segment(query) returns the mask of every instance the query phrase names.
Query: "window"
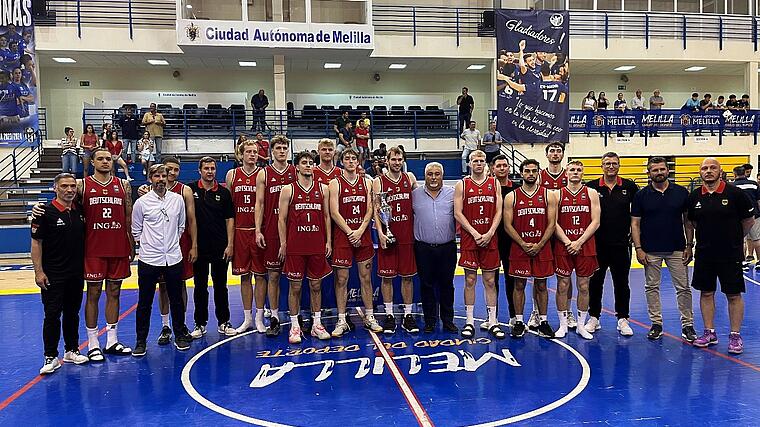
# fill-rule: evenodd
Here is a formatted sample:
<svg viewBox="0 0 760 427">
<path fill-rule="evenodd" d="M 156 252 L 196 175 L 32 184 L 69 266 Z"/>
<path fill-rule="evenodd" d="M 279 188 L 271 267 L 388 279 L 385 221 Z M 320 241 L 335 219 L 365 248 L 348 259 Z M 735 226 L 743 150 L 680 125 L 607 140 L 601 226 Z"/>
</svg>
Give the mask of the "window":
<svg viewBox="0 0 760 427">
<path fill-rule="evenodd" d="M 703 13 L 720 14 L 725 14 L 725 4 L 724 0 L 703 0 L 703 4 L 702 11 Z"/>
<path fill-rule="evenodd" d="M 749 15 L 749 2 L 746 0 L 728 0 L 727 3 L 728 9 L 726 14 L 745 15 Z"/>
<path fill-rule="evenodd" d="M 569 9 L 571 9 L 592 10 L 594 5 L 594 4 L 593 0 L 569 0 Z"/>
<path fill-rule="evenodd" d="M 273 9 L 272 0 L 248 0 L 248 17 L 249 21 L 273 21 Z M 305 7 L 305 0 L 282 0 L 283 14 L 283 22 L 305 22 L 306 18 Z"/>
<path fill-rule="evenodd" d="M 317 23 L 359 24 L 367 23 L 366 14 L 367 3 L 363 0 L 312 0 L 312 22 Z"/>
<path fill-rule="evenodd" d="M 538 10 L 565 10 L 565 0 L 534 0 L 534 8 Z"/>
<path fill-rule="evenodd" d="M 677 4 L 678 12 L 691 13 L 700 13 L 700 0 L 678 0 Z"/>
<path fill-rule="evenodd" d="M 617 11 L 622 10 L 622 4 L 621 0 L 597 0 L 597 10 L 604 10 Z"/>
<path fill-rule="evenodd" d="M 674 12 L 674 0 L 653 0 L 651 4 L 651 11 L 668 12 Z"/>
<path fill-rule="evenodd" d="M 240 0 L 194 0 L 190 1 L 183 1 L 182 4 L 184 16 L 188 19 L 230 20 L 239 21 L 242 19 L 242 4 Z M 193 8 L 186 8 L 189 4 Z"/>
<path fill-rule="evenodd" d="M 626 0 L 624 4 L 625 11 L 649 11 L 649 0 Z"/>
</svg>

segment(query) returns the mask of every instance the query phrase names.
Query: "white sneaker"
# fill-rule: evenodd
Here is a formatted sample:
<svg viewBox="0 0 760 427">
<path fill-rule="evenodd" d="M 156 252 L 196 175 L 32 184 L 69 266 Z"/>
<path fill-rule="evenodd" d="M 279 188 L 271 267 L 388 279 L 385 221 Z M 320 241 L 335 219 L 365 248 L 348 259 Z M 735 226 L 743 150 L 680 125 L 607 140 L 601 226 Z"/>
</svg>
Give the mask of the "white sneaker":
<svg viewBox="0 0 760 427">
<path fill-rule="evenodd" d="M 234 336 L 238 334 L 238 333 L 235 328 L 234 329 L 229 321 L 223 324 L 218 326 L 218 333 L 221 335 L 230 336 Z"/>
<path fill-rule="evenodd" d="M 320 325 L 313 325 L 311 329 L 311 336 L 317 338 L 321 340 L 329 340 L 331 337 L 330 333 L 328 333 L 322 324 L 318 324 Z"/>
<path fill-rule="evenodd" d="M 346 321 L 340 321 L 336 324 L 335 328 L 331 334 L 332 337 L 337 338 L 341 337 L 348 332 L 349 332 L 349 327 Z"/>
<path fill-rule="evenodd" d="M 300 327 L 296 326 L 292 326 L 290 329 L 289 336 L 288 340 L 290 344 L 300 344 L 302 341 L 301 337 L 302 333 Z"/>
<path fill-rule="evenodd" d="M 51 374 L 62 366 L 60 360 L 56 357 L 45 357 L 44 366 L 40 368 L 39 373 L 41 375 Z"/>
<path fill-rule="evenodd" d="M 540 320 L 538 311 L 533 310 L 527 324 L 528 328 L 532 330 L 537 330 L 540 323 Z"/>
<path fill-rule="evenodd" d="M 563 338 L 567 335 L 568 327 L 567 320 L 567 316 L 566 312 L 558 312 L 559 321 L 559 325 L 558 329 L 554 333 L 554 338 Z"/>
<path fill-rule="evenodd" d="M 267 328 L 263 322 L 264 321 L 255 321 L 255 328 L 256 332 L 261 333 L 265 333 Z"/>
<path fill-rule="evenodd" d="M 622 318 L 618 320 L 617 325 L 617 329 L 620 333 L 620 335 L 625 336 L 631 336 L 633 335 L 633 331 L 629 324 L 628 320 L 626 318 Z"/>
<path fill-rule="evenodd" d="M 492 325 L 491 324 L 487 319 L 486 321 L 482 322 L 479 327 L 480 327 L 481 330 L 488 331 Z"/>
<path fill-rule="evenodd" d="M 364 320 L 364 325 L 365 329 L 371 330 L 373 332 L 378 333 L 383 331 L 383 329 L 379 324 L 374 316 L 375 315 L 367 315 Z"/>
<path fill-rule="evenodd" d="M 193 339 L 199 339 L 203 337 L 206 333 L 207 331 L 206 326 L 200 325 L 196 325 L 192 332 L 190 334 Z"/>
<path fill-rule="evenodd" d="M 601 326 L 599 321 L 596 317 L 590 316 L 588 321 L 587 322 L 584 326 L 584 328 L 587 332 L 592 333 L 596 331 L 601 329 Z"/>
<path fill-rule="evenodd" d="M 573 329 L 577 328 L 577 322 L 572 310 L 571 310 L 569 311 L 568 312 L 567 321 L 567 325 L 568 329 Z"/>
<path fill-rule="evenodd" d="M 89 362 L 89 358 L 87 356 L 83 355 L 77 350 L 75 351 L 69 351 L 65 352 L 63 359 L 65 363 L 73 363 L 78 365 L 83 364 Z"/>
<path fill-rule="evenodd" d="M 584 327 L 579 327 L 577 328 L 576 329 L 576 333 L 586 340 L 591 340 L 593 339 L 593 335 L 587 331 Z"/>
<path fill-rule="evenodd" d="M 236 334 L 239 334 L 252 330 L 253 325 L 249 322 L 248 321 L 244 321 L 239 327 L 235 329 Z"/>
</svg>

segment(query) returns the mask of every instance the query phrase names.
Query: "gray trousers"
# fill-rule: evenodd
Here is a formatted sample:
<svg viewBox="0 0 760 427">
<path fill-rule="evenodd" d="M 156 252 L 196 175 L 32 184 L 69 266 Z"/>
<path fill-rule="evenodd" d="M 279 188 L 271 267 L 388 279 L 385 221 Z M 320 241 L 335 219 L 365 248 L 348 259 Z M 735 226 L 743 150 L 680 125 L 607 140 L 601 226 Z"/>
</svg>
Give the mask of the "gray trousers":
<svg viewBox="0 0 760 427">
<path fill-rule="evenodd" d="M 645 290 L 650 321 L 654 324 L 663 324 L 660 296 L 661 273 L 663 260 L 670 273 L 673 285 L 676 291 L 677 301 L 682 327 L 693 326 L 692 294 L 688 278 L 688 267 L 683 264 L 682 251 L 677 251 L 670 253 L 647 253 L 646 257 L 645 274 L 646 279 Z"/>
</svg>

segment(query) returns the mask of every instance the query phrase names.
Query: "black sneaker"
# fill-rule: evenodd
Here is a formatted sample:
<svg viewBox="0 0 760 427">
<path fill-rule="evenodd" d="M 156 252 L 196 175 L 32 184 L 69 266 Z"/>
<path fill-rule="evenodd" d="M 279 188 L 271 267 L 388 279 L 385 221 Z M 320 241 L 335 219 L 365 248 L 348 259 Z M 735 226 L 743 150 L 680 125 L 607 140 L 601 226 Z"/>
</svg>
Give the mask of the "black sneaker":
<svg viewBox="0 0 760 427">
<path fill-rule="evenodd" d="M 302 319 L 300 315 L 299 316 L 299 323 L 301 324 L 301 328 L 304 334 L 307 336 L 311 334 L 311 330 L 313 325 L 313 322 L 311 317 L 301 320 Z"/>
<path fill-rule="evenodd" d="M 511 336 L 514 338 L 522 338 L 524 335 L 526 331 L 526 327 L 523 321 L 516 321 L 513 326 L 511 330 Z"/>
<path fill-rule="evenodd" d="M 142 357 L 146 355 L 147 351 L 147 347 L 146 342 L 142 341 L 138 342 L 137 341 L 135 348 L 132 352 L 132 356 L 135 357 Z"/>
<path fill-rule="evenodd" d="M 697 335 L 692 325 L 689 325 L 682 328 L 682 338 L 690 343 L 692 343 L 697 339 Z"/>
<path fill-rule="evenodd" d="M 402 328 L 406 331 L 410 333 L 418 333 L 420 330 L 418 325 L 413 315 L 409 314 L 405 314 L 403 318 L 402 324 Z"/>
<path fill-rule="evenodd" d="M 158 344 L 161 345 L 166 345 L 170 343 L 172 335 L 172 333 L 171 329 L 167 326 L 163 326 L 160 334 L 158 340 Z"/>
<path fill-rule="evenodd" d="M 280 334 L 281 328 L 279 320 L 275 317 L 271 317 L 270 320 L 270 324 L 265 333 L 267 337 L 276 337 Z"/>
<path fill-rule="evenodd" d="M 394 316 L 390 314 L 386 314 L 382 323 L 383 333 L 387 334 L 391 334 L 395 333 L 396 327 L 396 323 L 395 318 Z"/>
<path fill-rule="evenodd" d="M 459 331 L 457 327 L 453 322 L 449 321 L 450 322 L 443 322 L 443 330 L 450 333 L 458 333 Z"/>
<path fill-rule="evenodd" d="M 651 340 L 657 340 L 661 338 L 663 333 L 662 326 L 658 324 L 652 324 L 648 333 L 647 334 L 647 338 Z M 696 335 L 695 338 L 693 339 L 696 339 Z"/>
<path fill-rule="evenodd" d="M 426 323 L 424 327 L 424 332 L 426 333 L 430 333 L 434 332 L 436 324 Z M 458 331 L 459 330 L 455 331 L 458 332 Z"/>
<path fill-rule="evenodd" d="M 188 350 L 193 339 L 186 330 L 184 333 L 175 337 L 174 344 L 177 350 L 184 351 Z"/>
<path fill-rule="evenodd" d="M 554 331 L 547 321 L 541 321 L 538 327 L 538 330 L 539 336 L 546 338 L 554 338 Z"/>
</svg>

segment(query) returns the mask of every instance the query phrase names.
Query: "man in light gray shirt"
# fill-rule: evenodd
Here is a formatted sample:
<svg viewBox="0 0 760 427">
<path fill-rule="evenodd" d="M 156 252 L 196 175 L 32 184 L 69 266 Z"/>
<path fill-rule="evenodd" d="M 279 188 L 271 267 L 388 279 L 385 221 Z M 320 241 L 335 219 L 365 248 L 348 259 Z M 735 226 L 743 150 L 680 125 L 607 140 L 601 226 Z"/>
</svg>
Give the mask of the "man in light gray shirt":
<svg viewBox="0 0 760 427">
<path fill-rule="evenodd" d="M 652 96 L 649 99 L 649 109 L 655 114 L 659 113 L 665 103 L 663 98 L 659 89 L 655 89 Z M 653 124 L 649 130 L 649 137 L 659 137 L 658 132 L 657 126 Z M 655 115 L 655 120 L 657 117 Z"/>
<path fill-rule="evenodd" d="M 442 321 L 444 330 L 455 334 L 459 331 L 453 322 L 454 287 L 453 282 L 457 259 L 455 238 L 456 232 L 454 214 L 454 188 L 443 184 L 444 168 L 439 162 L 431 162 L 425 166 L 425 186 L 416 188 L 412 193 L 414 220 L 415 255 L 421 286 L 421 295 L 425 323 L 424 332 L 429 333 L 434 331 L 439 319 Z"/>
<path fill-rule="evenodd" d="M 138 280 L 139 296 L 136 317 L 136 345 L 132 353 L 133 357 L 143 357 L 147 351 L 147 338 L 149 333 L 151 312 L 158 278 L 163 276 L 169 298 L 175 339 L 175 347 L 180 350 L 188 350 L 192 340 L 185 324 L 185 311 L 182 296 L 182 255 L 179 244 L 179 239 L 184 230 L 186 219 L 184 200 L 182 196 L 167 190 L 167 172 L 165 166 L 159 164 L 151 166 L 149 176 L 153 189 L 135 202 L 132 212 L 132 235 L 139 244 Z"/>
<path fill-rule="evenodd" d="M 644 137 L 644 125 L 643 120 L 646 109 L 645 105 L 645 101 L 642 96 L 642 92 L 639 88 L 635 93 L 635 97 L 631 101 L 631 108 L 636 119 L 638 129 L 640 137 Z"/>
<path fill-rule="evenodd" d="M 463 176 L 467 175 L 469 159 L 469 155 L 472 151 L 477 150 L 481 141 L 481 135 L 480 131 L 476 129 L 476 121 L 469 121 L 469 128 L 465 129 L 460 136 L 463 141 L 463 149 L 461 158 L 462 172 Z"/>
<path fill-rule="evenodd" d="M 489 122 L 489 129 L 484 135 L 482 139 L 483 145 L 483 150 L 486 154 L 486 163 L 490 165 L 492 162 L 494 157 L 496 157 L 500 152 L 502 142 L 502 137 L 500 133 L 496 129 L 496 122 Z"/>
</svg>

